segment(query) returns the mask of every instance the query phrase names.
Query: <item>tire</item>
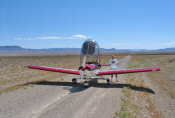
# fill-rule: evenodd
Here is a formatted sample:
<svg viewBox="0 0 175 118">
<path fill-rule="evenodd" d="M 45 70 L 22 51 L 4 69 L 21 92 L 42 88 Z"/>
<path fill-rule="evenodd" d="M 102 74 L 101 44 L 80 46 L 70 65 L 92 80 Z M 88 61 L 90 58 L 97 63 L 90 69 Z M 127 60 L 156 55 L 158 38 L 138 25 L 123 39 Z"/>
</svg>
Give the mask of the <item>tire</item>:
<svg viewBox="0 0 175 118">
<path fill-rule="evenodd" d="M 85 88 L 89 87 L 89 82 L 88 81 L 84 81 L 84 87 L 87 87 Z"/>
<path fill-rule="evenodd" d="M 73 84 L 76 84 L 77 83 L 77 79 L 75 78 L 73 78 L 72 81 Z"/>
<path fill-rule="evenodd" d="M 107 79 L 107 85 L 110 85 L 111 83 L 110 79 Z"/>
</svg>

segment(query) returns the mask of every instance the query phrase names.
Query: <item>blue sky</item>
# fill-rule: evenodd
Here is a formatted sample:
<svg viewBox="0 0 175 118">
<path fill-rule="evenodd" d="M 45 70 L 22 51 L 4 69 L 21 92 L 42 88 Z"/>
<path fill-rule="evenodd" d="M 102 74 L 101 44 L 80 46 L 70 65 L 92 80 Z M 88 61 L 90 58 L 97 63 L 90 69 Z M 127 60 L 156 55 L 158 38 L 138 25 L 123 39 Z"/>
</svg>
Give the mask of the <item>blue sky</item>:
<svg viewBox="0 0 175 118">
<path fill-rule="evenodd" d="M 127 49 L 155 49 L 171 47 L 175 47 L 175 0 L 0 0 L 0 46 L 9 45 L 18 45 L 27 48 L 49 48 L 72 47 L 81 47 L 81 45 L 87 38 L 96 40 L 99 43 L 100 47 L 106 48 Z"/>
</svg>

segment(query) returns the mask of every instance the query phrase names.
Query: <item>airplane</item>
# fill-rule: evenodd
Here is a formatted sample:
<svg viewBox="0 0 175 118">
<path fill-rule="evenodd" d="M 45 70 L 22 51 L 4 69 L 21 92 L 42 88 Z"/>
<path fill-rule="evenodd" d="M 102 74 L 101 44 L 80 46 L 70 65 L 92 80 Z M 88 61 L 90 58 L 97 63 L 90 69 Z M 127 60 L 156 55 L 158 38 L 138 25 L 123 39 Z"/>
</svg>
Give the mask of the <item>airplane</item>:
<svg viewBox="0 0 175 118">
<path fill-rule="evenodd" d="M 101 70 L 101 67 L 104 66 L 110 66 L 110 64 L 101 64 L 101 56 L 98 43 L 94 40 L 90 39 L 87 39 L 82 45 L 81 49 L 80 58 L 80 65 L 78 69 L 77 70 L 71 69 L 67 69 L 50 67 L 34 65 L 28 65 L 28 68 L 37 69 L 41 70 L 57 72 L 71 74 L 77 75 L 80 77 L 74 78 L 72 79 L 72 83 L 75 84 L 76 84 L 78 79 L 82 80 L 79 82 L 82 83 L 83 83 L 85 87 L 88 87 L 89 85 L 90 80 L 91 80 L 95 77 L 99 76 L 117 74 L 121 74 L 134 73 L 141 72 L 156 71 L 160 71 L 161 69 L 161 67 L 157 67 L 141 68 L 131 69 L 113 70 Z M 110 79 L 101 77 L 96 79 L 102 79 L 107 81 L 107 84 L 109 84 L 111 83 Z"/>
</svg>

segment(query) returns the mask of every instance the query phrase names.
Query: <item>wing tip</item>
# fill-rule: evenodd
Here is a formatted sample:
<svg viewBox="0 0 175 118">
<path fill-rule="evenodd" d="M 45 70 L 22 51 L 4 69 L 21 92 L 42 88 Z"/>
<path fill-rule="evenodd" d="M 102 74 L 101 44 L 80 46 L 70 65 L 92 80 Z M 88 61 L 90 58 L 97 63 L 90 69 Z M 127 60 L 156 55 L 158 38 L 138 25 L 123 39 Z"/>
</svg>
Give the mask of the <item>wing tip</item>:
<svg viewBox="0 0 175 118">
<path fill-rule="evenodd" d="M 151 71 L 158 71 L 162 70 L 162 67 L 154 67 L 156 68 Z"/>
</svg>

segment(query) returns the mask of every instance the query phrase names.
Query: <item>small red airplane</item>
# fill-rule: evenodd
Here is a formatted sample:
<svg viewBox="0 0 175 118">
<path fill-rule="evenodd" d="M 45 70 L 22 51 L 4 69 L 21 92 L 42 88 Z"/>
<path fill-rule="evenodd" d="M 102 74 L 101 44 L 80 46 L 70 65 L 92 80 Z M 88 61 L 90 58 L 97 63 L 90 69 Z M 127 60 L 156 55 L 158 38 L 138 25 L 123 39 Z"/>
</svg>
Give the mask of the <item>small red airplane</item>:
<svg viewBox="0 0 175 118">
<path fill-rule="evenodd" d="M 79 77 L 77 78 L 73 78 L 72 81 L 75 85 L 77 83 L 77 79 L 80 79 L 82 84 L 83 82 L 84 84 L 84 86 L 87 87 L 89 86 L 89 81 L 94 78 L 93 77 L 105 75 L 120 74 L 132 73 L 141 72 L 156 71 L 160 71 L 161 67 L 142 68 L 119 70 L 106 70 L 108 71 L 100 70 L 102 65 L 103 66 L 107 66 L 110 64 L 101 64 L 100 59 L 101 58 L 100 55 L 99 47 L 96 41 L 89 39 L 85 41 L 82 46 L 80 56 L 81 60 L 80 64 L 81 62 L 80 68 L 79 66 L 78 70 L 69 69 L 57 68 L 49 67 L 34 65 L 28 65 L 28 68 L 37 69 L 41 70 L 52 71 L 57 72 L 70 74 L 79 75 Z M 107 84 L 111 84 L 110 79 L 106 78 L 96 78 L 98 79 L 102 79 L 107 81 Z"/>
</svg>

